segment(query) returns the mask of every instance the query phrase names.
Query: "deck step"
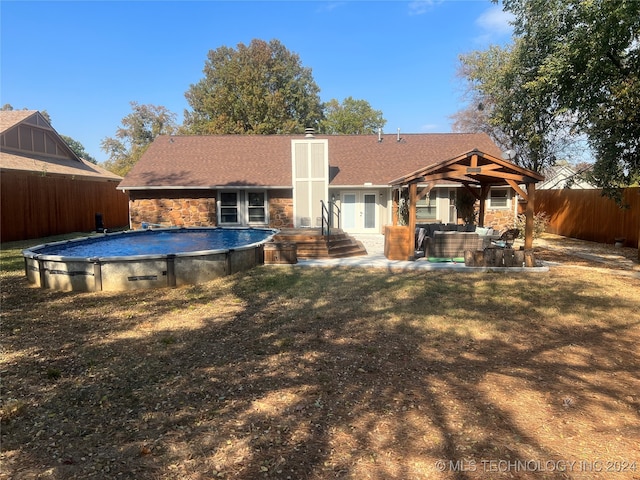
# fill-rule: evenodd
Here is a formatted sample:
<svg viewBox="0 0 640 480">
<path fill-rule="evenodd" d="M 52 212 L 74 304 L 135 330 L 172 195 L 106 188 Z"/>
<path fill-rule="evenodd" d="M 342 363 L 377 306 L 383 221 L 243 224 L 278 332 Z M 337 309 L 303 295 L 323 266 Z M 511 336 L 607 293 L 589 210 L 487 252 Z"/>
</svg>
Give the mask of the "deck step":
<svg viewBox="0 0 640 480">
<path fill-rule="evenodd" d="M 274 237 L 274 241 L 286 243 L 295 243 L 298 258 L 342 258 L 346 257 L 366 255 L 367 251 L 363 244 L 339 229 L 334 229 L 329 237 L 323 235 L 319 229 L 294 229 L 290 230 L 282 230 L 279 234 Z"/>
</svg>

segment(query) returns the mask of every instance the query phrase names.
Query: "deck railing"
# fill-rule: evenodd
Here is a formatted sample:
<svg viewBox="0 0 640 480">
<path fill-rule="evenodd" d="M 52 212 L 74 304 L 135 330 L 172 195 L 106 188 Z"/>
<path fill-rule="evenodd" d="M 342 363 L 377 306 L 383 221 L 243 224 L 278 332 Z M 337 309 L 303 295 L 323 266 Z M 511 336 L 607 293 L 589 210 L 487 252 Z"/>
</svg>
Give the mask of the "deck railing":
<svg viewBox="0 0 640 480">
<path fill-rule="evenodd" d="M 340 224 L 340 209 L 334 201 L 325 202 L 324 200 L 321 200 L 322 212 L 322 235 L 329 237 L 331 233 L 331 228 L 334 227 L 338 228 Z"/>
</svg>

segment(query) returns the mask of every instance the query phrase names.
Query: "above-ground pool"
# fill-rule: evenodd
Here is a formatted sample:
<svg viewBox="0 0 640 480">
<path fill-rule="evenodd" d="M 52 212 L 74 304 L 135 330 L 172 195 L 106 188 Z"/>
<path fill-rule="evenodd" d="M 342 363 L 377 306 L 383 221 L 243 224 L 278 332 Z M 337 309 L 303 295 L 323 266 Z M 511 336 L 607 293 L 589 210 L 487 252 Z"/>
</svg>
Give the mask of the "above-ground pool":
<svg viewBox="0 0 640 480">
<path fill-rule="evenodd" d="M 247 228 L 173 228 L 119 232 L 40 245 L 23 251 L 25 262 L 25 272 L 29 282 L 44 288 L 67 291 L 112 291 L 142 289 L 202 283 L 223 276 L 249 269 L 264 262 L 263 244 L 279 232 L 273 229 Z"/>
</svg>

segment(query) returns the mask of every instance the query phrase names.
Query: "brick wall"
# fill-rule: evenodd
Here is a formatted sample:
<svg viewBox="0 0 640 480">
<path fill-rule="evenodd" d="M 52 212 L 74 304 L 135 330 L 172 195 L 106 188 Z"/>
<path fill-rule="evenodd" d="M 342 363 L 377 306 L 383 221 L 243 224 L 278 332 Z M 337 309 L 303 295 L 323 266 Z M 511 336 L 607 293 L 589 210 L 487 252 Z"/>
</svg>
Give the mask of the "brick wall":
<svg viewBox="0 0 640 480">
<path fill-rule="evenodd" d="M 146 199 L 131 199 L 130 204 L 130 218 L 131 228 L 140 228 L 143 223 L 155 224 L 167 227 L 172 226 L 184 227 L 195 226 L 215 226 L 217 222 L 216 215 L 216 198 L 148 198 Z"/>
<path fill-rule="evenodd" d="M 486 210 L 485 217 L 484 226 L 487 227 L 502 231 L 514 227 L 514 217 L 512 209 L 500 209 L 498 210 Z"/>
<path fill-rule="evenodd" d="M 129 211 L 131 228 L 136 229 L 141 228 L 142 223 L 161 225 L 165 227 L 176 226 L 180 227 L 203 226 L 217 226 L 216 191 L 194 191 L 191 196 L 185 196 L 183 191 L 168 191 L 140 192 L 130 191 Z M 270 227 L 277 228 L 293 228 L 293 199 L 290 191 L 284 190 L 270 190 L 268 195 Z"/>
<path fill-rule="evenodd" d="M 290 191 L 280 190 L 275 191 L 270 191 L 268 195 L 269 201 L 269 209 L 270 227 L 275 228 L 293 228 L 293 199 Z"/>
</svg>

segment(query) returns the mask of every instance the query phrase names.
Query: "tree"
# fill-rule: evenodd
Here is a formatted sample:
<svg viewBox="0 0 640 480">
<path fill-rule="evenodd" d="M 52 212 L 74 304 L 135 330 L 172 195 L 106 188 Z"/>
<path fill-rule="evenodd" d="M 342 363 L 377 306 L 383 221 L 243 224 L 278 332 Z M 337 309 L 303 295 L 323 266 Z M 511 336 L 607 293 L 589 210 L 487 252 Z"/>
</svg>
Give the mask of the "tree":
<svg viewBox="0 0 640 480">
<path fill-rule="evenodd" d="M 513 45 L 505 48 L 493 46 L 484 51 L 476 51 L 460 56 L 458 75 L 467 81 L 470 106 L 454 116 L 456 130 L 477 131 L 488 133 L 503 150 L 515 151 L 514 163 L 538 172 L 554 164 L 557 158 L 568 156 L 568 151 L 577 144 L 578 139 L 571 131 L 572 121 L 566 110 L 558 106 L 553 89 L 534 83 L 536 58 L 517 38 Z"/>
<path fill-rule="evenodd" d="M 532 84 L 537 88 L 554 89 L 558 106 L 571 112 L 575 120 L 575 128 L 585 133 L 596 154 L 593 177 L 607 193 L 612 194 L 620 187 L 630 185 L 640 180 L 640 3 L 636 0 L 504 0 L 504 7 L 515 15 L 515 32 L 528 50 L 535 53 L 539 59 Z"/>
<path fill-rule="evenodd" d="M 320 122 L 319 131 L 326 134 L 368 134 L 375 133 L 385 125 L 386 121 L 382 116 L 382 112 L 378 110 L 374 110 L 368 102 L 364 100 L 356 100 L 351 97 L 346 97 L 341 104 L 335 98 L 326 103 L 324 107 L 324 119 Z"/>
<path fill-rule="evenodd" d="M 115 138 L 109 137 L 104 138 L 101 143 L 101 149 L 110 156 L 105 163 L 105 167 L 116 174 L 123 176 L 132 168 L 155 138 L 160 135 L 172 134 L 176 132 L 177 128 L 175 121 L 176 115 L 162 106 L 146 105 L 140 105 L 136 102 L 130 102 L 133 111 L 122 119 L 122 126 L 118 128 Z"/>
<path fill-rule="evenodd" d="M 61 137 L 70 148 L 77 156 L 86 160 L 94 164 L 98 163 L 96 159 L 86 152 L 85 148 L 82 143 L 68 136 L 64 135 L 60 135 Z"/>
<path fill-rule="evenodd" d="M 204 78 L 191 86 L 185 95 L 192 110 L 184 113 L 184 131 L 194 134 L 259 134 L 302 133 L 306 127 L 316 127 L 322 116 L 322 107 L 318 93 L 319 89 L 312 78 L 311 69 L 302 66 L 298 55 L 290 52 L 277 40 L 265 41 L 255 39 L 247 46 L 241 43 L 234 49 L 225 46 L 209 51 L 203 72 Z"/>
<path fill-rule="evenodd" d="M 494 70 L 496 75 L 502 61 L 498 58 L 492 59 L 493 55 L 499 57 L 507 54 L 499 48 L 496 52 L 474 52 L 460 56 L 457 76 L 466 81 L 467 86 L 464 96 L 467 102 L 467 107 L 457 112 L 450 117 L 453 121 L 452 130 L 456 132 L 471 133 L 484 133 L 490 136 L 503 151 L 513 148 L 506 129 L 491 119 L 490 114 L 494 109 L 495 100 L 493 95 L 488 92 L 493 89 L 482 85 L 486 82 L 480 79 L 487 78 L 487 73 Z M 490 68 L 481 67 L 483 63 L 488 63 Z"/>
</svg>

